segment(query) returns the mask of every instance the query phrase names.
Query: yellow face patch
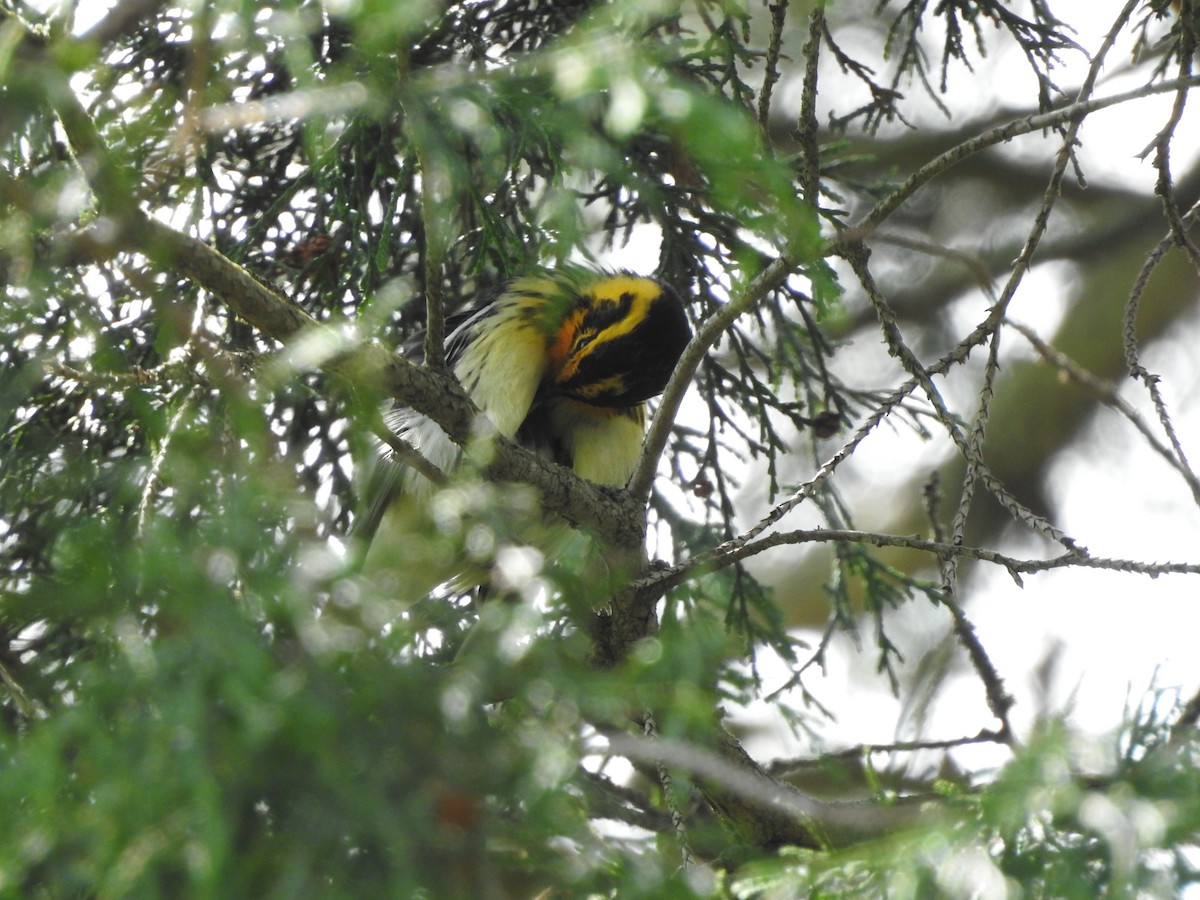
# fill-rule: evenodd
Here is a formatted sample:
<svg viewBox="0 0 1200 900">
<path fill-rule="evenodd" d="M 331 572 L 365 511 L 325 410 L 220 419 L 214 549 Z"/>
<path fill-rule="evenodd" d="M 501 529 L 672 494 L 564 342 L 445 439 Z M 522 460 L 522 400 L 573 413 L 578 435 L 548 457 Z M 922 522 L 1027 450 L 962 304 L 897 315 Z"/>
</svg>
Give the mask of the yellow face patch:
<svg viewBox="0 0 1200 900">
<path fill-rule="evenodd" d="M 620 305 L 625 297 L 631 298 L 632 302 L 628 312 L 620 319 L 602 331 L 599 337 L 603 340 L 612 340 L 630 332 L 644 320 L 651 304 L 661 296 L 662 291 L 659 285 L 650 279 L 633 276 L 620 275 L 606 278 L 589 293 L 597 307 Z"/>
</svg>

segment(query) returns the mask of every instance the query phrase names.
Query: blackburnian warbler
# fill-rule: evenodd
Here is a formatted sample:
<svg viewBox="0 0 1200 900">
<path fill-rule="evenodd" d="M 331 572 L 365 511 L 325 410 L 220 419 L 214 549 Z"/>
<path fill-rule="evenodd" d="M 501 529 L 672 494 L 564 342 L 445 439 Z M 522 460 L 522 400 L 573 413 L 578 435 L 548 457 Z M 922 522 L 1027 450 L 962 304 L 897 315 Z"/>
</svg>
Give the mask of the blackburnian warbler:
<svg viewBox="0 0 1200 900">
<path fill-rule="evenodd" d="M 496 298 L 457 321 L 446 339 L 446 361 L 475 404 L 489 418 L 496 432 L 573 469 L 578 476 L 606 485 L 623 487 L 631 475 L 642 446 L 646 420 L 645 401 L 662 392 L 692 332 L 677 292 L 659 281 L 625 272 L 602 272 L 567 267 L 513 280 Z M 368 489 L 368 505 L 355 531 L 369 541 L 390 503 L 401 493 L 423 493 L 430 485 L 422 475 L 386 454 Z M 399 406 L 386 413 L 387 426 L 441 471 L 452 470 L 461 451 L 432 419 Z"/>
</svg>

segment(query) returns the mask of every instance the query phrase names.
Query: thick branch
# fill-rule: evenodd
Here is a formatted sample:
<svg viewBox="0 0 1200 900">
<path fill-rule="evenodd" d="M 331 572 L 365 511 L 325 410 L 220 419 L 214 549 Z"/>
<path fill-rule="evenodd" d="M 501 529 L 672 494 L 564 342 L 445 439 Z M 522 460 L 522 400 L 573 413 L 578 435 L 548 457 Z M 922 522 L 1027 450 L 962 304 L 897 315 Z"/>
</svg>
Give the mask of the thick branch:
<svg viewBox="0 0 1200 900">
<path fill-rule="evenodd" d="M 341 347 L 346 341 L 329 326 L 320 323 L 204 243 L 150 220 L 141 223 L 156 258 L 208 289 L 240 317 L 266 335 L 282 342 L 293 341 L 303 333 L 329 332 L 329 347 Z M 575 526 L 584 526 L 615 546 L 640 546 L 643 537 L 641 508 L 624 492 L 608 490 L 584 480 L 497 435 L 495 456 L 485 471 L 490 478 L 525 482 L 538 487 L 545 505 Z M 365 344 L 320 361 L 320 367 L 357 385 L 372 385 L 437 422 L 456 443 L 464 444 L 473 436 L 480 411 L 452 378 L 431 371 L 377 345 Z"/>
<path fill-rule="evenodd" d="M 99 231 L 116 231 L 116 240 L 106 237 L 98 243 L 144 253 L 159 266 L 182 274 L 206 289 L 235 313 L 264 334 L 282 342 L 293 341 L 303 333 L 328 336 L 315 363 L 326 370 L 349 379 L 352 384 L 374 385 L 437 422 L 457 444 L 466 444 L 481 413 L 452 378 L 420 367 L 378 346 L 354 343 L 347 349 L 344 337 L 322 324 L 214 249 L 149 217 L 129 204 L 131 176 L 113 162 L 85 109 L 55 68 L 49 65 L 52 83 L 51 101 L 105 217 L 96 227 Z M 525 481 L 540 489 L 545 505 L 572 524 L 589 528 L 604 540 L 619 547 L 640 546 L 644 537 L 644 504 L 633 503 L 628 494 L 602 489 L 498 437 L 494 456 L 486 471 L 492 479 Z M 29 53 L 40 54 L 42 45 L 26 35 Z"/>
<path fill-rule="evenodd" d="M 921 803 L 896 802 L 885 806 L 868 802 L 832 802 L 811 798 L 790 784 L 770 776 L 728 732 L 718 726 L 715 745 L 711 751 L 683 741 L 667 739 L 649 739 L 623 734 L 606 734 L 610 751 L 641 763 L 657 764 L 660 760 L 675 770 L 690 773 L 703 796 L 748 844 L 766 849 L 788 845 L 814 848 L 829 844 L 841 845 L 887 834 L 922 817 L 941 813 L 945 807 L 940 805 L 936 814 L 924 809 Z"/>
</svg>

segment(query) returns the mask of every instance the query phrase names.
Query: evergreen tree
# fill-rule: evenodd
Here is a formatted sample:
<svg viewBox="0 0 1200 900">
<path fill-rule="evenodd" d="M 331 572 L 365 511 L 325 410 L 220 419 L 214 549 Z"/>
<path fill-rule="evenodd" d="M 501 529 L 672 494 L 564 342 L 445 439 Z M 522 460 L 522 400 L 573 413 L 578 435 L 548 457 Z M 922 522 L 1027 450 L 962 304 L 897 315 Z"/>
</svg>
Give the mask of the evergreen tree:
<svg viewBox="0 0 1200 900">
<path fill-rule="evenodd" d="M 1079 763 L 1073 731 L 1054 714 L 1023 729 L 1002 668 L 967 616 L 981 567 L 1021 576 L 1074 567 L 1196 578 L 1200 565 L 1094 556 L 1061 525 L 1048 467 L 1102 409 L 1113 410 L 1200 505 L 1200 488 L 1144 347 L 1194 322 L 1200 258 L 1193 236 L 1200 167 L 1177 135 L 1195 75 L 1195 4 L 1150 0 L 1107 9 L 1111 40 L 1087 47 L 1044 0 L 846 3 L 467 2 L 118 3 L 101 17 L 0 1 L 0 425 L 0 709 L 0 892 L 7 896 L 888 896 L 1172 894 L 1196 879 L 1200 699 L 1163 690 L 1134 703 L 1103 771 Z M 479 428 L 471 402 L 436 357 L 449 324 L 523 273 L 570 264 L 642 267 L 684 296 L 695 336 L 654 413 L 643 458 L 626 491 L 601 488 Z M 350 539 L 387 401 L 430 415 L 467 451 L 432 497 L 398 512 L 404 568 L 435 587 L 413 602 L 355 568 Z M 908 709 L 893 746 L 840 746 L 835 717 L 805 681 L 849 645 L 879 670 Z M 1136 109 L 1162 95 L 1176 105 L 1143 136 L 1156 194 L 1084 182 L 1080 128 L 1104 108 Z M 890 426 L 948 449 L 885 491 L 861 491 L 851 470 L 866 442 Z M 1060 261 L 1079 285 L 1048 339 L 1009 314 L 1035 262 Z M 756 759 L 731 708 L 770 704 L 812 748 L 801 760 Z M 952 736 L 921 728 L 955 666 L 970 669 L 981 698 Z M 954 114 L 953 90 L 986 91 L 1016 55 L 1030 91 L 1021 107 Z M 912 666 L 890 616 L 920 607 L 950 635 Z M 525 546 L 551 516 L 570 521 L 580 537 L 557 555 Z M 998 772 L 965 771 L 955 754 L 982 743 L 1005 760 Z M 1100 80 L 1122 40 L 1136 48 L 1120 86 Z M 471 569 L 510 599 L 483 601 L 454 577 Z M 1058 83 L 1068 62 L 1088 73 L 1081 85 Z M 1026 137 L 1033 152 L 1005 156 L 996 148 Z M 1002 342 L 1032 351 L 1000 367 Z M 768 658 L 788 673 L 783 685 L 763 675 Z M 1122 377 L 1142 391 L 1135 401 L 1110 386 Z"/>
</svg>

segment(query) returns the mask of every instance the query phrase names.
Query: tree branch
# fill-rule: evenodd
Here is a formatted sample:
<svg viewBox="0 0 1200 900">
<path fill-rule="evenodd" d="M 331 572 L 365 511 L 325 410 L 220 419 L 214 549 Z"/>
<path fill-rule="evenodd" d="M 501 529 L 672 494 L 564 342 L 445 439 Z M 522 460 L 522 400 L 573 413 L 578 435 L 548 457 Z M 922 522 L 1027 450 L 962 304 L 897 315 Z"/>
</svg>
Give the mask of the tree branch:
<svg viewBox="0 0 1200 900">
<path fill-rule="evenodd" d="M 297 341 L 304 334 L 304 349 L 313 356 L 302 361 L 348 379 L 352 385 L 372 385 L 437 422 L 457 444 L 465 444 L 473 435 L 481 414 L 455 380 L 321 323 L 206 244 L 149 217 L 129 204 L 132 176 L 114 164 L 84 107 L 54 66 L 48 66 L 54 86 L 51 101 L 106 219 L 92 228 L 117 231 L 117 240 L 99 243 L 145 254 L 158 266 L 184 275 L 209 291 L 237 315 L 269 337 L 298 346 Z M 575 526 L 586 527 L 616 547 L 640 547 L 645 533 L 644 503 L 633 502 L 628 494 L 594 485 L 496 435 L 494 457 L 485 469 L 489 478 L 527 482 L 540 490 L 545 505 Z M 41 45 L 33 41 L 30 52 L 40 53 Z"/>
<path fill-rule="evenodd" d="M 839 245 L 859 240 L 870 234 L 921 187 L 960 161 L 992 146 L 1007 142 L 1018 136 L 1081 121 L 1094 112 L 1145 97 L 1200 85 L 1200 74 L 1144 86 L 1107 97 L 1074 103 L 1050 112 L 1025 116 L 962 142 L 921 167 L 871 210 L 863 219 L 832 242 L 828 253 L 836 253 Z"/>
<path fill-rule="evenodd" d="M 139 248 L 135 237 L 133 249 L 145 249 L 155 261 L 194 280 L 260 332 L 298 350 L 302 343 L 313 355 L 305 360 L 354 384 L 375 387 L 437 422 L 457 444 L 465 444 L 474 436 L 481 413 L 453 378 L 429 370 L 375 344 L 364 344 L 317 320 L 257 280 L 250 273 L 200 241 L 145 217 L 133 231 L 145 237 Z M 571 523 L 594 531 L 604 540 L 619 547 L 641 546 L 644 513 L 626 494 L 592 484 L 501 437 L 495 436 L 495 455 L 484 471 L 492 479 L 530 483 L 540 490 L 545 505 Z"/>
<path fill-rule="evenodd" d="M 986 548 L 927 539 L 914 535 L 902 535 L 846 529 L 818 528 L 778 532 L 754 539 L 742 535 L 684 561 L 649 572 L 633 585 L 637 588 L 659 585 L 661 590 L 667 590 L 703 573 L 715 571 L 774 547 L 807 543 L 851 542 L 881 547 L 904 548 L 927 552 L 936 558 L 947 555 L 987 562 L 1003 567 L 1020 587 L 1024 585 L 1019 576 L 1075 566 L 1141 574 L 1154 578 L 1167 574 L 1200 574 L 1200 562 L 1151 562 L 1091 556 L 1078 549 L 1045 559 L 1021 559 Z"/>
<path fill-rule="evenodd" d="M 740 296 L 734 298 L 703 322 L 685 349 L 663 394 L 649 429 L 637 465 L 628 485 L 628 490 L 635 502 L 644 506 L 648 499 L 660 456 L 665 448 L 681 401 L 692 382 L 699 364 L 708 351 L 736 319 L 786 279 L 795 264 L 785 256 L 780 256 L 759 273 L 745 288 Z"/>
<path fill-rule="evenodd" d="M 739 838 L 755 847 L 771 849 L 786 845 L 816 848 L 859 841 L 884 834 L 929 815 L 922 803 L 831 802 L 812 798 L 786 782 L 771 777 L 728 732 L 718 726 L 716 745 L 709 750 L 680 740 L 647 738 L 620 733 L 607 733 L 608 751 L 651 766 L 663 761 L 676 770 L 690 773 L 707 801 L 732 826 Z"/>
</svg>

